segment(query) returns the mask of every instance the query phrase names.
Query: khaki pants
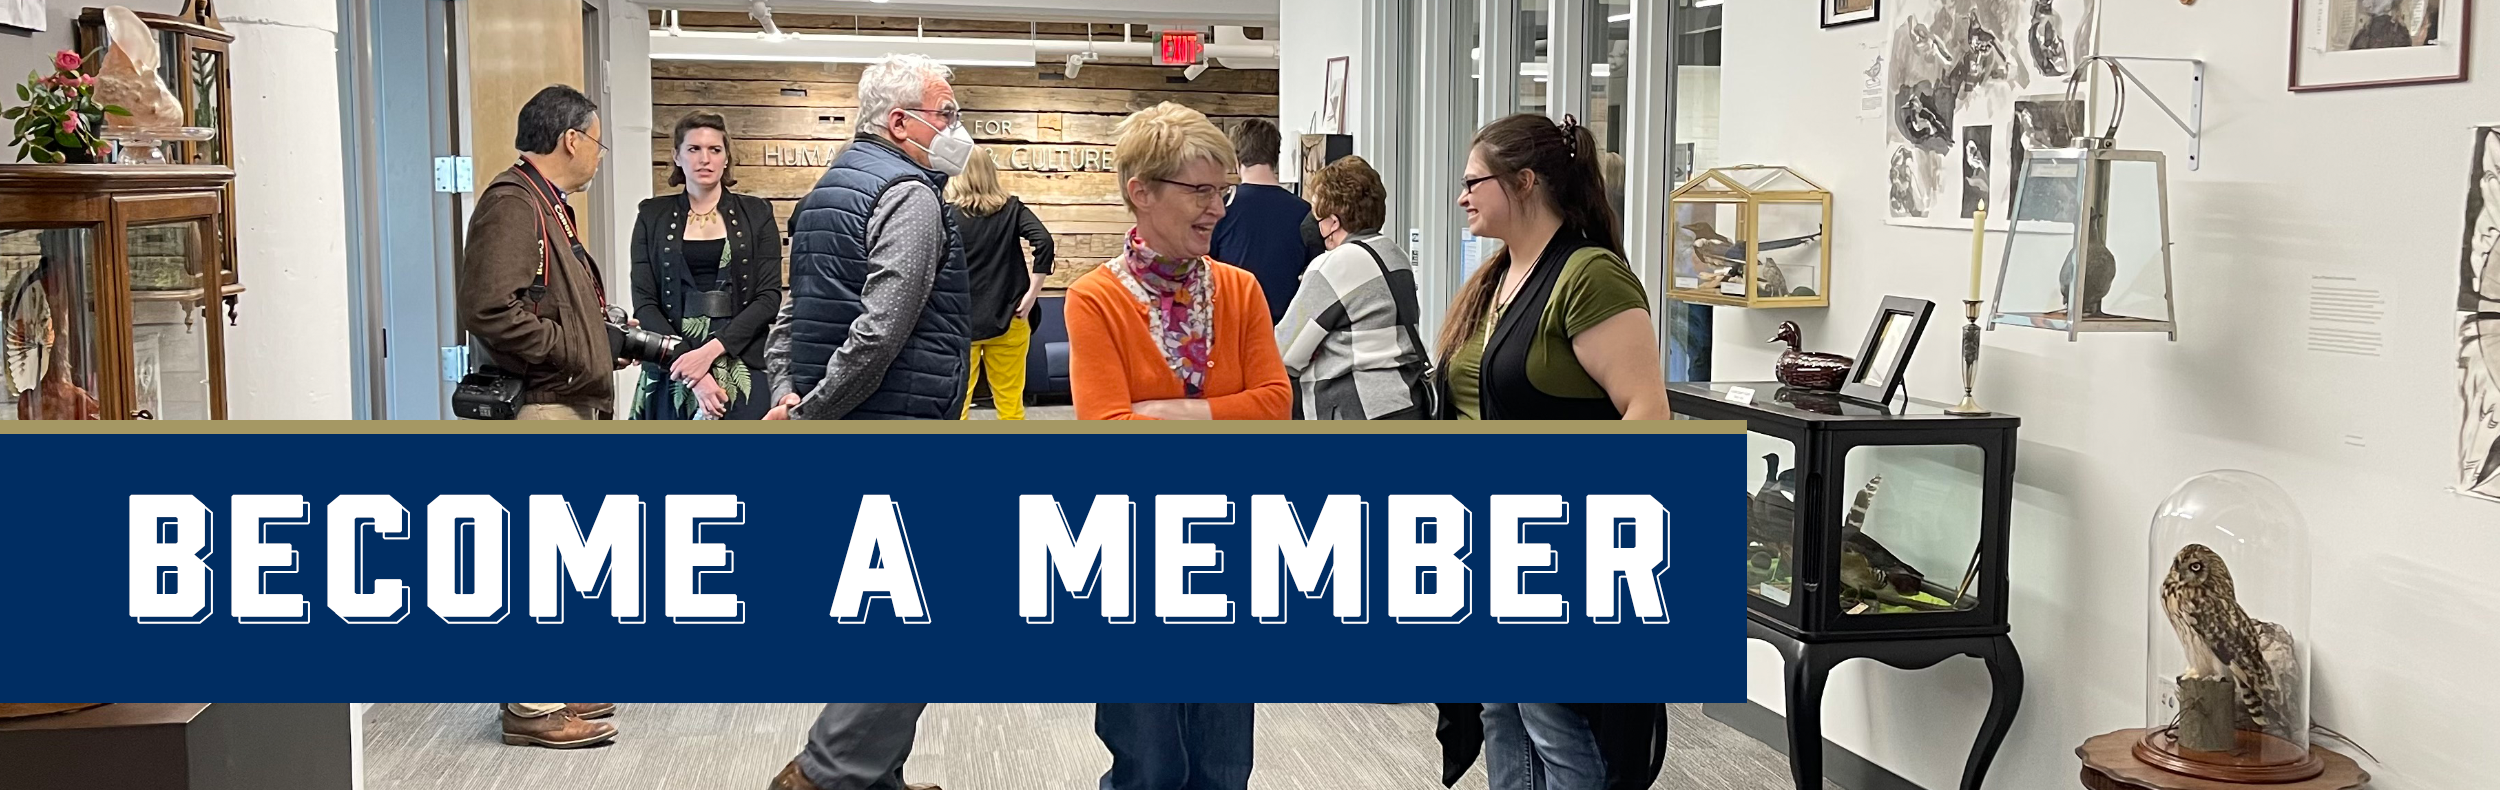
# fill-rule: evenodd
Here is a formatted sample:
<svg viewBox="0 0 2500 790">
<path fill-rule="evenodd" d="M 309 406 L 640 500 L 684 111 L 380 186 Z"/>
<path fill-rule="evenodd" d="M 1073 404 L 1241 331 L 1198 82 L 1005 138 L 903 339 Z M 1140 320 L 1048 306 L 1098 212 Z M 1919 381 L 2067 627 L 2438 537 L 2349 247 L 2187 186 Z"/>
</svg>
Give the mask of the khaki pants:
<svg viewBox="0 0 2500 790">
<path fill-rule="evenodd" d="M 986 370 L 999 420 L 1024 420 L 1024 410 L 1022 400 L 1031 333 L 1028 322 L 1022 318 L 1013 318 L 1006 332 L 995 338 L 974 341 L 971 345 L 971 363 L 968 377 L 964 416 L 968 418 L 972 400 L 971 393 L 978 384 Z"/>
<path fill-rule="evenodd" d="M 564 708 L 565 703 L 505 703 L 506 711 L 514 715 L 525 718 L 533 718 L 551 713 Z"/>
<path fill-rule="evenodd" d="M 586 407 L 563 404 L 525 404 L 520 406 L 515 416 L 515 420 L 591 420 L 602 419 L 595 411 Z"/>
</svg>

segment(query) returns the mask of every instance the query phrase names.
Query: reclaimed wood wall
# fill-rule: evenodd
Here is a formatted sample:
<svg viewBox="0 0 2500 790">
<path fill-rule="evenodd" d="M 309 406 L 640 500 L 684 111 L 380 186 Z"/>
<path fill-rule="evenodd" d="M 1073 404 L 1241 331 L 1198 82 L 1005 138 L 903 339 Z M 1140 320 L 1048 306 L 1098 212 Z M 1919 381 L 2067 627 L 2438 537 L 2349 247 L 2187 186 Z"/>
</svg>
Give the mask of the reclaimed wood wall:
<svg viewBox="0 0 2500 790">
<path fill-rule="evenodd" d="M 1224 126 L 1254 117 L 1273 120 L 1278 111 L 1276 71 L 1211 68 L 1194 81 L 1182 80 L 1180 68 L 1106 62 L 1084 66 L 1076 79 L 1065 79 L 1061 68 L 958 67 L 953 80 L 968 130 L 1000 167 L 1003 185 L 1030 206 L 1054 234 L 1059 262 L 1049 286 L 1058 289 L 1118 252 L 1131 220 L 1121 203 L 1111 161 L 1116 126 L 1127 114 L 1167 100 L 1194 107 Z M 717 110 L 729 120 L 738 192 L 771 199 L 786 233 L 788 216 L 851 135 L 856 122 L 858 64 L 654 61 L 652 172 L 659 195 L 678 191 L 668 185 L 671 131 L 677 119 L 697 110 Z M 928 36 L 1025 38 L 1034 28 L 1025 23 L 925 20 Z M 775 19 L 787 31 L 851 33 L 855 17 L 784 14 Z M 744 15 L 685 12 L 680 24 L 687 29 L 745 29 Z M 862 30 L 911 31 L 915 19 L 857 18 Z M 1039 25 L 1045 37 L 1083 36 L 1085 24 Z M 1117 25 L 1095 25 L 1097 38 L 1118 39 Z"/>
</svg>

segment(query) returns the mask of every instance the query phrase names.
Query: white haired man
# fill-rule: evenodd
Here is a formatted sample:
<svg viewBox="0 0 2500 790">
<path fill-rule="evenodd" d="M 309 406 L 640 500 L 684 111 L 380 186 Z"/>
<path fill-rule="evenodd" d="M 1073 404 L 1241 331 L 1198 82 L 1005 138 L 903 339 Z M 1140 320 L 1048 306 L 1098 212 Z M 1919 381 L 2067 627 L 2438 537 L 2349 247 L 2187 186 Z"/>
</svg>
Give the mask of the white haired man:
<svg viewBox="0 0 2500 790">
<path fill-rule="evenodd" d="M 979 151 L 961 125 L 947 67 L 917 55 L 891 55 L 864 70 L 858 89 L 861 113 L 854 141 L 830 166 L 793 215 L 789 289 L 772 330 L 767 352 L 775 405 L 765 419 L 959 419 L 968 375 L 970 290 L 968 269 L 960 235 L 940 200 L 946 183 Z"/>
</svg>

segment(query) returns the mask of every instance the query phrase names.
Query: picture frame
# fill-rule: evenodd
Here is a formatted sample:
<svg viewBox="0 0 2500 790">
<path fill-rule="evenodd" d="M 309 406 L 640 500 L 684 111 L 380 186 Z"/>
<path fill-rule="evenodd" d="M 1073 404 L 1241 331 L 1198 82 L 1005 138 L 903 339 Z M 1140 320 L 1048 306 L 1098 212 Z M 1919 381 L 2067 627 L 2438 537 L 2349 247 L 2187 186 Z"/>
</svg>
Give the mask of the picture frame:
<svg viewBox="0 0 2500 790">
<path fill-rule="evenodd" d="M 1851 399 L 1885 405 L 1904 384 L 1902 376 L 1913 356 L 1919 340 L 1934 308 L 1932 301 L 1898 296 L 1886 296 L 1877 312 L 1842 385 L 1841 394 Z"/>
<path fill-rule="evenodd" d="M 1821 13 L 1821 26 L 1827 29 L 1877 21 L 1880 19 L 1882 0 L 1817 0 Z"/>
<path fill-rule="evenodd" d="M 2467 82 L 2472 56 L 2473 0 L 2294 0 L 2287 83 L 2291 92 L 2314 92 Z"/>
<path fill-rule="evenodd" d="M 0 0 L 0 28 L 34 32 L 46 32 L 48 26 L 44 0 Z"/>
<path fill-rule="evenodd" d="M 1350 56 L 1338 56 L 1327 60 L 1320 119 L 1315 131 L 1328 134 L 1344 134 L 1347 85 L 1350 73 Z"/>
</svg>

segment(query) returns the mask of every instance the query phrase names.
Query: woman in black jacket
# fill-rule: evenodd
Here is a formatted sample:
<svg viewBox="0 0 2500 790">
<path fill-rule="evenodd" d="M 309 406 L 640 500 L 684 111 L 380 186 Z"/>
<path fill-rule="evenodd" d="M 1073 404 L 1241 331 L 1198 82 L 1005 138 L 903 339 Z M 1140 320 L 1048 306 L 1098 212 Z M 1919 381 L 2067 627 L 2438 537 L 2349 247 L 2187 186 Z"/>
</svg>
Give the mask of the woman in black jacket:
<svg viewBox="0 0 2500 790">
<path fill-rule="evenodd" d="M 672 136 L 674 169 L 669 183 L 686 188 L 682 194 L 654 197 L 640 204 L 632 249 L 634 314 L 643 329 L 678 336 L 685 352 L 670 366 L 646 363 L 630 414 L 635 419 L 760 419 L 769 407 L 771 387 L 764 359 L 768 334 L 782 298 L 782 240 L 771 206 L 764 199 L 732 193 L 730 142 L 722 115 L 698 111 L 679 121 Z"/>
<path fill-rule="evenodd" d="M 971 157 L 964 172 L 949 180 L 944 196 L 962 238 L 970 271 L 972 305 L 967 334 L 972 340 L 965 415 L 969 415 L 972 391 L 986 372 L 999 420 L 1024 420 L 1022 401 L 1034 310 L 1045 279 L 1052 271 L 1055 255 L 1053 237 L 1033 211 L 1003 189 L 992 159 L 984 150 Z M 1033 248 L 1029 266 L 1022 246 Z"/>
</svg>

